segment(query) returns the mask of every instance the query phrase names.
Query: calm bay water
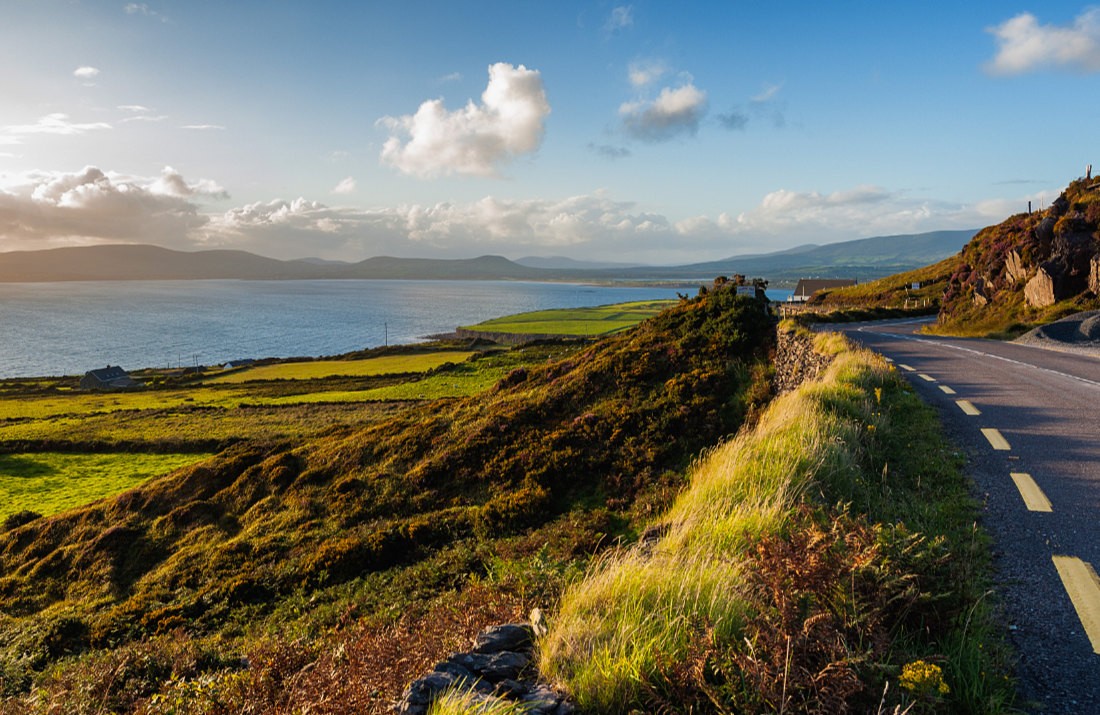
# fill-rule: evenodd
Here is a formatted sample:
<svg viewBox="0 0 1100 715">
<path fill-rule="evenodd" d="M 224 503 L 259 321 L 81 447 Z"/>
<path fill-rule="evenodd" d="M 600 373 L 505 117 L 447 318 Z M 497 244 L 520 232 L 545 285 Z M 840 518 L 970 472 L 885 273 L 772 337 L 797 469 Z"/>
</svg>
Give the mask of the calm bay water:
<svg viewBox="0 0 1100 715">
<path fill-rule="evenodd" d="M 333 355 L 385 344 L 412 343 L 431 335 L 499 316 L 535 310 L 588 306 L 636 300 L 677 297 L 675 288 L 624 287 L 493 281 L 415 281 L 393 280 L 253 281 L 215 280 L 207 281 L 66 282 L 62 283 L 0 284 L 0 377 L 71 375 L 111 364 L 129 369 L 217 363 L 244 358 Z"/>
</svg>

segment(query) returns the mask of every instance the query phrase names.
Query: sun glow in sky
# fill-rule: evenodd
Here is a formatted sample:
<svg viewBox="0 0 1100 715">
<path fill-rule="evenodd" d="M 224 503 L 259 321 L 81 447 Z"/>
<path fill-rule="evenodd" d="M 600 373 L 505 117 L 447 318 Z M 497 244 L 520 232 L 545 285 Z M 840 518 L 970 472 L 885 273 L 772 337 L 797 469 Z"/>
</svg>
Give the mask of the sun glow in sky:
<svg viewBox="0 0 1100 715">
<path fill-rule="evenodd" d="M 553 255 L 646 263 L 686 263 L 876 235 L 981 227 L 1051 199 L 1094 158 L 1094 121 L 1100 101 L 1100 9 L 1053 0 L 1028 6 L 989 1 L 948 3 L 562 2 L 354 2 L 5 0 L 0 37 L 0 251 L 105 243 L 150 243 L 178 249 L 237 248 L 275 257 L 358 260 L 377 255 L 449 257 Z"/>
</svg>

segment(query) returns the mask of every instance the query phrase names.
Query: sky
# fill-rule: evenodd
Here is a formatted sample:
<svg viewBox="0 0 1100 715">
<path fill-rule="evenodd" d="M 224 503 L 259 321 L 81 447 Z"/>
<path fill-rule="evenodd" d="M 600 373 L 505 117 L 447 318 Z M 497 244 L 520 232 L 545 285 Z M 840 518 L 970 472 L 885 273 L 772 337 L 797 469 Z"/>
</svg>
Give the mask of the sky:
<svg viewBox="0 0 1100 715">
<path fill-rule="evenodd" d="M 284 259 L 311 257 L 355 261 L 377 256 L 463 258 L 489 254 L 657 264 L 682 264 L 872 236 L 982 227 L 1051 200 L 1095 158 L 1096 118 L 1100 113 L 1100 7 L 1056 0 L 947 2 L 783 2 L 420 1 L 0 0 L 0 252 L 108 243 L 149 243 L 181 250 L 232 248 Z"/>
</svg>

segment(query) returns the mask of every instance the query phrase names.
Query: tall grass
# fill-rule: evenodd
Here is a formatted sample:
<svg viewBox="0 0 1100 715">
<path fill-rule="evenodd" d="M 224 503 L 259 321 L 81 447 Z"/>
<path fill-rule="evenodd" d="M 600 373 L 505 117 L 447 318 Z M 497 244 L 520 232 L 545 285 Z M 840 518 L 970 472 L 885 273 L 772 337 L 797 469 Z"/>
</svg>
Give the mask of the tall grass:
<svg viewBox="0 0 1100 715">
<path fill-rule="evenodd" d="M 664 517 L 666 534 L 654 544 L 625 548 L 604 559 L 566 593 L 548 634 L 539 644 L 542 672 L 570 692 L 585 712 L 610 713 L 661 706 L 672 713 L 692 711 L 691 697 L 676 702 L 689 680 L 691 694 L 719 712 L 757 707 L 783 709 L 795 702 L 786 685 L 792 668 L 813 669 L 791 660 L 792 634 L 801 654 L 820 651 L 839 661 L 826 666 L 848 673 L 835 681 L 831 702 L 820 692 L 803 695 L 811 712 L 850 706 L 855 693 L 882 692 L 881 682 L 869 682 L 896 671 L 908 656 L 937 646 L 905 632 L 908 617 L 935 612 L 914 582 L 927 574 L 923 587 L 950 592 L 957 584 L 928 581 L 946 575 L 901 572 L 897 563 L 935 561 L 943 543 L 865 523 L 898 518 L 896 504 L 911 505 L 918 528 L 964 540 L 960 526 L 966 520 L 966 488 L 958 472 L 929 474 L 955 483 L 941 486 L 944 495 L 962 502 L 953 508 L 909 491 L 921 482 L 919 461 L 936 450 L 896 463 L 890 447 L 899 441 L 919 444 L 909 429 L 936 431 L 925 415 L 911 424 L 891 410 L 916 409 L 912 393 L 881 359 L 836 337 L 818 338 L 817 350 L 838 354 L 822 379 L 775 400 L 755 426 L 706 454 L 692 467 L 690 485 Z M 977 678 L 971 661 L 992 628 L 989 617 L 968 636 L 952 631 L 960 668 L 946 668 L 955 678 Z M 987 705 L 1012 699 L 1003 680 L 992 688 L 960 683 L 964 696 L 982 704 L 962 703 L 961 711 L 996 711 Z M 784 641 L 761 624 L 791 625 Z M 769 701 L 761 675 L 772 673 L 776 696 Z M 852 578 L 848 589 L 828 581 L 833 572 Z M 981 656 L 988 673 L 998 669 L 991 656 Z M 873 643 L 887 632 L 895 644 Z M 820 623 L 834 624 L 836 633 L 821 631 Z M 954 600 L 976 599 L 972 591 Z"/>
</svg>

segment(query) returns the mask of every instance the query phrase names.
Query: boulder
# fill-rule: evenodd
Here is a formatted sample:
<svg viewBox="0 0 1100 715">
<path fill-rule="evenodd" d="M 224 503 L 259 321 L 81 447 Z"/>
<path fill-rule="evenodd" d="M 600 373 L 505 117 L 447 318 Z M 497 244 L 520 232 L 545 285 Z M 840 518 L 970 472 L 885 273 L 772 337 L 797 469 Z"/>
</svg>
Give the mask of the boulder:
<svg viewBox="0 0 1100 715">
<path fill-rule="evenodd" d="M 973 294 L 973 301 L 976 306 L 981 307 L 988 305 L 989 299 L 987 291 L 984 283 L 980 282 L 975 284 Z"/>
<path fill-rule="evenodd" d="M 1057 303 L 1057 283 L 1061 273 L 1056 263 L 1050 262 L 1044 262 L 1038 269 L 1035 276 L 1027 282 L 1024 289 L 1025 297 L 1028 304 L 1033 307 L 1045 307 Z"/>
<path fill-rule="evenodd" d="M 532 646 L 534 641 L 532 627 L 528 624 L 506 624 L 486 628 L 476 638 L 471 653 L 493 653 L 505 651 L 519 651 Z"/>
<path fill-rule="evenodd" d="M 1005 270 L 1010 281 L 1014 283 L 1019 283 L 1027 280 L 1027 271 L 1024 266 L 1022 258 L 1018 251 L 1012 249 L 1006 257 Z"/>
</svg>

